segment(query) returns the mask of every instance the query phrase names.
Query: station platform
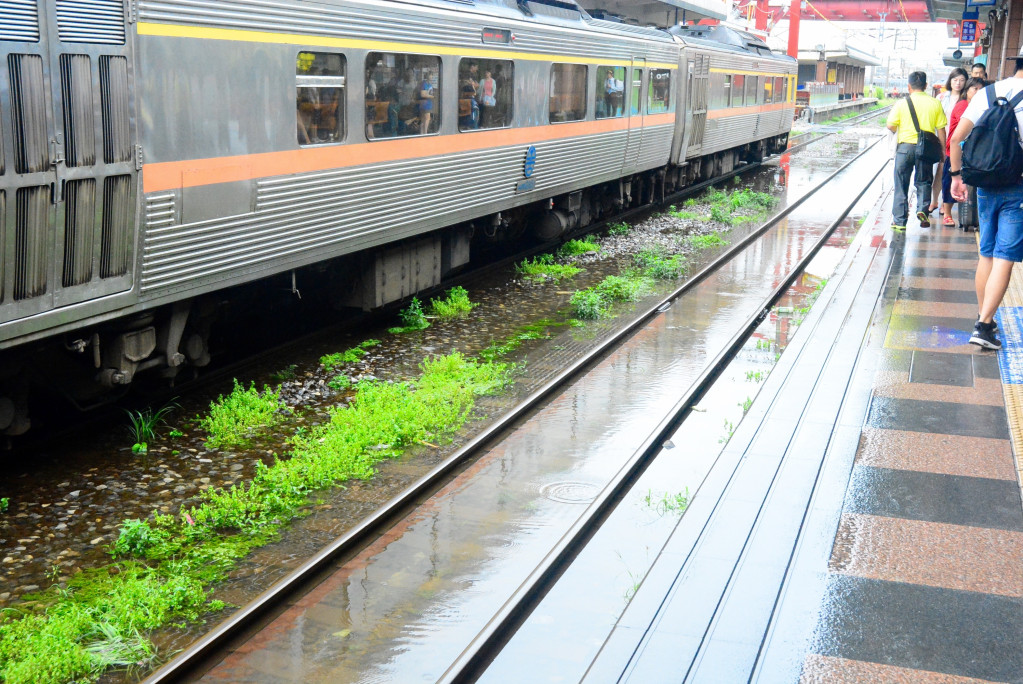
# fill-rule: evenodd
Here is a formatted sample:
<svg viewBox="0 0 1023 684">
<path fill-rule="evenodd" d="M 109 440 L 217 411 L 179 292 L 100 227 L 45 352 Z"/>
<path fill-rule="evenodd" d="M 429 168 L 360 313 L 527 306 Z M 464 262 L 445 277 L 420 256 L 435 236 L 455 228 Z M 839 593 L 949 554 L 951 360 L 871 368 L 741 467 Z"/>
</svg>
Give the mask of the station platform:
<svg viewBox="0 0 1023 684">
<path fill-rule="evenodd" d="M 1023 381 L 1023 290 L 1018 278 L 998 315 L 1003 351 L 989 352 L 968 343 L 977 310 L 973 280 L 977 256 L 976 235 L 938 226 L 890 232 L 890 194 L 866 224 L 690 504 L 586 674 L 586 682 L 1023 682 L 1023 511 L 1012 441 L 1020 436 L 1019 382 Z"/>
<path fill-rule="evenodd" d="M 854 99 L 848 99 L 828 104 L 814 106 L 797 104 L 797 116 L 809 123 L 820 123 L 835 117 L 852 112 L 863 112 L 878 102 L 878 98 L 861 97 Z"/>
</svg>

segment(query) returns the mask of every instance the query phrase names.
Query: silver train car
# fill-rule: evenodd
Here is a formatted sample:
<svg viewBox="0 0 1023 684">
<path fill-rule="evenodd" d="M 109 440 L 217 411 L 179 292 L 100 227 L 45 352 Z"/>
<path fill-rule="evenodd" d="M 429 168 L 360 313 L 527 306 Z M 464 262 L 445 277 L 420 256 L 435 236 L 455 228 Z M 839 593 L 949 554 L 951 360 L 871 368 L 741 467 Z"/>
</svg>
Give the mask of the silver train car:
<svg viewBox="0 0 1023 684">
<path fill-rule="evenodd" d="M 432 286 L 465 263 L 480 244 L 517 240 L 527 228 L 545 239 L 785 148 L 794 109 L 796 61 L 773 54 L 756 38 L 719 27 L 680 27 L 667 32 L 593 19 L 570 0 L 0 0 L 0 138 L 0 434 L 18 435 L 29 427 L 29 399 L 34 387 L 47 386 L 83 407 L 123 391 L 140 372 L 171 378 L 181 369 L 209 364 L 209 336 L 224 292 L 271 283 L 296 288 L 316 279 L 335 305 L 372 309 Z"/>
</svg>

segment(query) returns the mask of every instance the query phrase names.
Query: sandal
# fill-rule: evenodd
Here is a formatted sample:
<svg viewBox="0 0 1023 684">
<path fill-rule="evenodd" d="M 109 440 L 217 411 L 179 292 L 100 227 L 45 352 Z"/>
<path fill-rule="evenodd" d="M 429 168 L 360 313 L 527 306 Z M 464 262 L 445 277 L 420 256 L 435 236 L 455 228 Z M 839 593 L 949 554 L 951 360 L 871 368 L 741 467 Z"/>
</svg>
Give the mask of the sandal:
<svg viewBox="0 0 1023 684">
<path fill-rule="evenodd" d="M 943 220 L 943 226 L 948 227 L 955 227 L 956 224 L 954 219 L 950 216 L 945 216 Z"/>
<path fill-rule="evenodd" d="M 939 205 L 929 205 L 927 213 L 932 214 L 933 212 L 939 208 Z"/>
</svg>

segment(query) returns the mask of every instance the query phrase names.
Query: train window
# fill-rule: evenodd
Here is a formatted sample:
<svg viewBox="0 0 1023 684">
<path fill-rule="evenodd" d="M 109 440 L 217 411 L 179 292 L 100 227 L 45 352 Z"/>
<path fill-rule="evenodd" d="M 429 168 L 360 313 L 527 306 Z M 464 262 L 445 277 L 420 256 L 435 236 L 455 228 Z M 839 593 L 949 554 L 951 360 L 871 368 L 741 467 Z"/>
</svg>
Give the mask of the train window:
<svg viewBox="0 0 1023 684">
<path fill-rule="evenodd" d="M 475 60 L 463 59 L 459 63 L 459 83 L 458 118 L 459 130 L 464 131 L 505 127 L 510 125 L 512 114 L 513 84 L 514 66 L 513 61 L 484 59 Z"/>
<path fill-rule="evenodd" d="M 549 121 L 553 123 L 580 120 L 586 116 L 586 89 L 587 69 L 585 65 L 554 63 L 551 68 L 550 94 L 549 105 Z"/>
<path fill-rule="evenodd" d="M 754 76 L 747 76 L 745 80 L 745 105 L 749 106 L 757 104 L 758 84 L 758 77 Z"/>
<path fill-rule="evenodd" d="M 602 66 L 597 69 L 598 76 L 595 97 L 595 112 L 596 118 L 602 118 L 619 117 L 624 115 L 624 98 L 626 71 L 625 67 Z"/>
<path fill-rule="evenodd" d="M 763 77 L 763 97 L 762 102 L 766 104 L 773 102 L 774 79 L 769 77 Z"/>
<path fill-rule="evenodd" d="M 649 69 L 649 77 L 647 103 L 647 113 L 662 113 L 672 111 L 670 89 L 671 77 L 671 70 L 667 69 Z"/>
<path fill-rule="evenodd" d="M 298 52 L 296 73 L 297 95 L 297 140 L 300 145 L 311 145 L 341 142 L 344 138 L 345 104 L 344 94 L 346 71 L 346 63 L 343 55 L 332 53 L 304 52 Z"/>
<path fill-rule="evenodd" d="M 640 112 L 640 95 L 642 84 L 642 71 L 639 69 L 632 69 L 632 76 L 630 98 L 630 111 L 632 115 L 638 115 Z"/>
<path fill-rule="evenodd" d="M 442 106 L 440 77 L 441 59 L 435 56 L 372 52 L 367 55 L 365 74 L 365 112 L 366 136 L 369 140 L 430 134 L 435 133 L 439 130 Z"/>
<path fill-rule="evenodd" d="M 734 75 L 732 78 L 732 91 L 730 105 L 732 107 L 740 107 L 744 105 L 744 91 L 745 75 Z"/>
<path fill-rule="evenodd" d="M 785 79 L 782 77 L 774 77 L 774 102 L 778 103 L 786 101 L 786 94 Z"/>
<path fill-rule="evenodd" d="M 722 109 L 727 107 L 728 103 L 731 99 L 731 74 L 719 74 L 722 78 L 721 87 L 718 93 L 714 95 L 716 102 L 714 108 L 717 109 Z"/>
</svg>

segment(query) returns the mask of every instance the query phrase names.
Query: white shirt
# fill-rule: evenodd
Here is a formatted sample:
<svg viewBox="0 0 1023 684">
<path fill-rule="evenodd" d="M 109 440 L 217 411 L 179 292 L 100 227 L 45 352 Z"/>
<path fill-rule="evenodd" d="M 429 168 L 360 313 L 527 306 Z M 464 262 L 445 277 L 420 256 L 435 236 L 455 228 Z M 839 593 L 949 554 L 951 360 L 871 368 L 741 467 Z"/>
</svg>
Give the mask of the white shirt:
<svg viewBox="0 0 1023 684">
<path fill-rule="evenodd" d="M 955 105 L 958 101 L 958 95 L 957 93 L 953 99 L 953 93 L 949 91 L 944 91 L 938 98 L 941 104 L 947 120 L 950 120 L 952 110 L 954 109 Z"/>
<path fill-rule="evenodd" d="M 986 87 L 983 91 L 976 93 L 963 114 L 961 119 L 968 119 L 975 125 L 990 105 L 987 96 Z M 1009 101 L 1023 89 L 1023 78 L 1012 77 L 999 81 L 994 84 L 995 93 L 997 97 L 1004 97 Z M 1015 111 L 1019 133 L 1021 137 L 1021 143 L 1023 143 L 1023 101 L 1015 107 Z"/>
</svg>

